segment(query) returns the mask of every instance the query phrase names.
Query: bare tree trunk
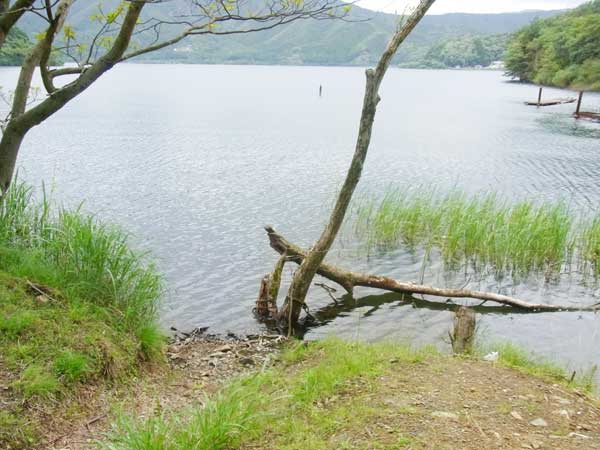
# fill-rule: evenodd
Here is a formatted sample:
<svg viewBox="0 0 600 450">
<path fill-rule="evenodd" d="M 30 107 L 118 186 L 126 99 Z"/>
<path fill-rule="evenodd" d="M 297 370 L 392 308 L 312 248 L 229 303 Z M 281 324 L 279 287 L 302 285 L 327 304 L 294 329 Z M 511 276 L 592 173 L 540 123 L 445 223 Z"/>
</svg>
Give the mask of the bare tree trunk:
<svg viewBox="0 0 600 450">
<path fill-rule="evenodd" d="M 294 275 L 284 305 L 279 314 L 280 321 L 285 322 L 290 319 L 293 324 L 297 322 L 309 288 L 314 276 L 332 245 L 342 224 L 353 194 L 360 179 L 370 142 L 377 105 L 380 99 L 378 93 L 380 85 L 389 65 L 399 46 L 406 38 L 426 13 L 435 0 L 421 0 L 421 2 L 404 23 L 398 28 L 381 57 L 375 69 L 367 69 L 366 74 L 366 85 L 357 141 L 354 155 L 343 185 L 329 220 L 322 234 L 300 266 Z"/>
<path fill-rule="evenodd" d="M 2 137 L 0 140 L 0 198 L 8 190 L 13 176 L 18 153 L 25 134 L 22 130 L 10 123 L 3 132 Z"/>
</svg>

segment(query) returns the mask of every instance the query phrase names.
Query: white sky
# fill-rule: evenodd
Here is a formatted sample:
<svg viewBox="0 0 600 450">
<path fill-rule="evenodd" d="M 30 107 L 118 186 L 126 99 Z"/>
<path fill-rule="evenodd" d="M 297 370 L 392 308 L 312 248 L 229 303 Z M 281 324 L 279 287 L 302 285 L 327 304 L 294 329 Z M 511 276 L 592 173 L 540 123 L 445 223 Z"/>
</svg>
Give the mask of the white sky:
<svg viewBox="0 0 600 450">
<path fill-rule="evenodd" d="M 492 13 L 511 12 L 527 10 L 549 10 L 571 8 L 586 2 L 586 0 L 437 0 L 430 10 L 429 14 L 442 14 L 452 12 L 483 13 Z M 418 4 L 418 0 L 359 0 L 358 5 L 365 8 L 393 13 L 399 13 L 403 12 L 406 6 L 414 6 Z"/>
</svg>

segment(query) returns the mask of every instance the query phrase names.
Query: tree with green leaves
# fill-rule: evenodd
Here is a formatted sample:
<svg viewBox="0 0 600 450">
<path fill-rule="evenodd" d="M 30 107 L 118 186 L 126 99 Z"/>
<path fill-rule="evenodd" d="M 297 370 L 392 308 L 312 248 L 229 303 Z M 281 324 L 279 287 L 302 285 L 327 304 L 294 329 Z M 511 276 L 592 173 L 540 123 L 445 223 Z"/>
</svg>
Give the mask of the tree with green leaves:
<svg viewBox="0 0 600 450">
<path fill-rule="evenodd" d="M 96 4 L 89 18 L 95 25 L 95 33 L 80 35 L 70 21 L 76 5 L 83 5 L 76 13 L 85 13 L 91 4 L 68 0 L 0 0 L 0 50 L 11 30 L 21 21 L 32 16 L 41 23 L 40 31 L 22 63 L 19 76 L 11 96 L 10 110 L 2 125 L 2 137 L 0 141 L 0 192 L 6 192 L 12 180 L 19 150 L 26 134 L 34 127 L 47 119 L 88 88 L 105 73 L 118 64 L 144 54 L 173 45 L 189 37 L 205 35 L 223 35 L 249 33 L 272 28 L 305 19 L 328 19 L 345 16 L 349 7 L 334 0 L 266 0 L 259 2 L 252 0 L 129 0 L 118 2 L 108 0 L 108 5 Z M 32 97 L 32 79 L 38 69 L 46 96 L 41 99 Z M 52 54 L 60 55 L 72 64 L 65 67 L 51 67 Z"/>
<path fill-rule="evenodd" d="M 573 10 L 548 19 L 537 21 L 514 34 L 509 41 L 505 57 L 505 63 L 507 74 L 522 81 L 532 82 L 545 85 L 577 89 L 600 90 L 600 0 L 593 0 Z"/>
</svg>

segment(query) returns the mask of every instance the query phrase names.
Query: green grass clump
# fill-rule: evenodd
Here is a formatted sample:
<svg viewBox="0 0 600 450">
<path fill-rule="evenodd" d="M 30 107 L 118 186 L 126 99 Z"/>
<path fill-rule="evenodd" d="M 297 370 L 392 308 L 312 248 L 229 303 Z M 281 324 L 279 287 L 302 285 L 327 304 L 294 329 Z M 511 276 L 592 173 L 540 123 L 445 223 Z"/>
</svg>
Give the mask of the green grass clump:
<svg viewBox="0 0 600 450">
<path fill-rule="evenodd" d="M 79 383 L 120 379 L 137 371 L 139 360 L 155 360 L 161 357 L 165 339 L 157 323 L 157 307 L 161 292 L 161 279 L 152 265 L 147 264 L 145 255 L 131 250 L 125 233 L 77 210 L 54 209 L 46 197 L 36 201 L 30 188 L 15 181 L 0 204 L 0 361 L 10 374 L 10 380 L 0 380 L 10 386 L 17 396 L 42 406 L 48 405 L 47 397 L 60 398 L 74 389 Z M 24 408 L 10 412 L 15 417 L 28 414 Z M 18 448 L 15 443 L 0 442 L 0 448 Z"/>
<path fill-rule="evenodd" d="M 78 209 L 73 211 L 62 209 L 55 212 L 45 194 L 40 202 L 33 200 L 33 190 L 25 184 L 15 181 L 0 204 L 0 247 L 4 248 L 0 268 L 18 276 L 35 278 L 39 282 L 61 287 L 67 294 L 118 310 L 122 316 L 122 322 L 125 327 L 134 329 L 139 326 L 146 326 L 156 320 L 156 310 L 161 291 L 161 280 L 153 266 L 146 264 L 145 255 L 131 250 L 127 234 L 118 228 L 104 224 Z"/>
<path fill-rule="evenodd" d="M 516 277 L 525 276 L 533 272 L 556 274 L 564 267 L 571 264 L 575 256 L 578 264 L 596 277 L 600 275 L 600 219 L 596 218 L 588 223 L 575 216 L 565 202 L 547 203 L 528 200 L 512 203 L 500 199 L 494 194 L 470 196 L 456 190 L 444 196 L 430 190 L 419 191 L 389 190 L 380 199 L 368 198 L 359 201 L 354 209 L 354 233 L 364 239 L 370 248 L 391 249 L 403 246 L 413 249 L 418 246 L 427 250 L 438 249 L 447 268 L 452 269 L 468 265 L 480 270 L 491 268 L 498 276 L 511 275 Z"/>
<path fill-rule="evenodd" d="M 121 418 L 103 448 L 114 450 L 218 450 L 238 447 L 245 442 L 259 445 L 262 439 L 268 439 L 272 447 L 280 449 L 325 448 L 328 436 L 333 436 L 343 426 L 357 425 L 367 417 L 377 413 L 367 405 L 353 401 L 351 408 L 346 404 L 334 405 L 324 413 L 323 402 L 335 402 L 335 397 L 357 389 L 350 383 L 358 383 L 362 386 L 374 386 L 376 377 L 396 363 L 413 364 L 422 361 L 432 350 L 415 351 L 405 346 L 389 344 L 364 344 L 328 339 L 322 342 L 293 344 L 281 356 L 279 365 L 274 368 L 240 379 L 227 386 L 213 399 L 204 401 L 204 407 L 172 415 L 164 414 L 143 421 Z"/>
<path fill-rule="evenodd" d="M 102 223 L 78 209 L 73 211 L 61 209 L 55 212 L 45 194 L 39 203 L 34 200 L 32 189 L 23 183 L 15 182 L 8 191 L 0 205 L 0 269 L 12 275 L 57 288 L 72 302 L 84 302 L 104 308 L 107 315 L 114 318 L 113 325 L 125 331 L 132 332 L 142 338 L 141 350 L 147 357 L 159 343 L 156 321 L 157 306 L 161 293 L 161 279 L 152 265 L 147 265 L 145 255 L 131 250 L 127 234 L 117 228 Z M 0 322 L 0 329 L 14 327 L 13 334 L 19 326 L 27 326 L 18 320 L 28 320 L 16 313 L 12 317 L 13 323 Z"/>
<path fill-rule="evenodd" d="M 57 374 L 70 382 L 82 380 L 92 370 L 89 363 L 88 358 L 85 354 L 68 350 L 62 352 L 55 360 L 54 367 Z"/>
<path fill-rule="evenodd" d="M 583 270 L 584 274 L 591 274 L 596 278 L 600 276 L 600 217 L 597 217 L 592 220 L 584 224 L 580 233 L 580 239 L 579 248 L 581 249 L 583 264 Z"/>
<path fill-rule="evenodd" d="M 35 396 L 44 398 L 56 393 L 60 390 L 60 384 L 57 377 L 43 366 L 35 364 L 32 364 L 21 371 L 20 380 L 14 385 L 21 390 L 25 400 Z"/>
<path fill-rule="evenodd" d="M 42 300 L 30 287 L 26 281 L 0 271 L 0 356 L 7 369 L 18 376 L 14 386 L 25 398 L 38 397 L 43 398 L 68 390 L 74 383 L 94 379 L 117 378 L 135 370 L 139 356 L 139 343 L 134 333 L 123 329 L 119 324 L 120 315 L 104 307 L 80 299 L 68 298 L 58 291 L 53 291 L 53 300 Z"/>
</svg>

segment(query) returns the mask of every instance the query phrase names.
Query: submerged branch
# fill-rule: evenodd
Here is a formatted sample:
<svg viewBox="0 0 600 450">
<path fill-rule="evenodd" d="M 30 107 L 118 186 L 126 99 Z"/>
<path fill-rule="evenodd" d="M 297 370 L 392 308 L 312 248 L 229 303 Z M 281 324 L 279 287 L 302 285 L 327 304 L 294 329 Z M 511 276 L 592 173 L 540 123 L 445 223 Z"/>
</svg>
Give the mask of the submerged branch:
<svg viewBox="0 0 600 450">
<path fill-rule="evenodd" d="M 351 272 L 329 264 L 321 263 L 316 273 L 335 282 L 352 294 L 354 287 L 358 286 L 376 288 L 393 292 L 428 295 L 450 298 L 469 298 L 494 302 L 516 308 L 538 311 L 554 312 L 559 311 L 600 311 L 600 305 L 586 306 L 575 306 L 553 305 L 541 303 L 531 303 L 517 298 L 495 293 L 465 289 L 441 288 L 398 281 L 391 278 L 375 275 Z M 268 234 L 271 247 L 280 254 L 287 253 L 287 260 L 300 264 L 308 252 L 288 241 L 268 225 L 265 229 Z"/>
</svg>

